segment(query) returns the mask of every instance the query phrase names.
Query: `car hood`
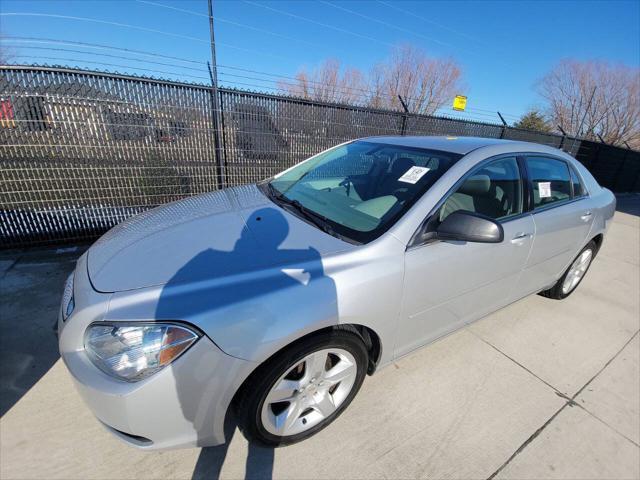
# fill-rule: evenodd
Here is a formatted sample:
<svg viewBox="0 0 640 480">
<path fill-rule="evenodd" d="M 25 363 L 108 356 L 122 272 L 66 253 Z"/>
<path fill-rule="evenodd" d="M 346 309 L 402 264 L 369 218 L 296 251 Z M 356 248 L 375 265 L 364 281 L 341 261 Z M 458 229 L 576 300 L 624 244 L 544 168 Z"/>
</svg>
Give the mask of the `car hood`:
<svg viewBox="0 0 640 480">
<path fill-rule="evenodd" d="M 189 283 L 217 277 L 254 272 L 276 266 L 300 263 L 353 247 L 349 244 L 325 233 L 271 202 L 254 184 L 191 197 L 150 210 L 124 221 L 109 231 L 90 248 L 87 262 L 88 274 L 95 289 L 101 292 L 114 292 L 175 283 Z"/>
</svg>

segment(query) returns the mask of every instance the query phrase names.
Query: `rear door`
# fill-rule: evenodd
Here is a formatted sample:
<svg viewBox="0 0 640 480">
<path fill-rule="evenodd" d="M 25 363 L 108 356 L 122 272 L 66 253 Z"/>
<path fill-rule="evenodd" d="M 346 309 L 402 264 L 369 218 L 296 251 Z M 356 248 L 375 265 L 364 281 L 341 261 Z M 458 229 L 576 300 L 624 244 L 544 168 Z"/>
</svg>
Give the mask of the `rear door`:
<svg viewBox="0 0 640 480">
<path fill-rule="evenodd" d="M 403 299 L 396 351 L 396 355 L 402 355 L 494 310 L 505 304 L 511 295 L 526 262 L 533 239 L 534 227 L 531 215 L 524 211 L 523 183 L 518 162 L 515 156 L 507 156 L 492 160 L 472 171 L 456 190 L 443 200 L 442 204 L 428 221 L 438 223 L 455 211 L 464 210 L 482 214 L 499 221 L 503 227 L 505 237 L 503 243 L 493 244 L 452 241 L 439 241 L 410 247 L 405 254 L 405 274 Z"/>
<path fill-rule="evenodd" d="M 590 205 L 591 201 L 575 169 L 563 159 L 532 153 L 525 158 L 532 194 L 532 213 L 535 224 L 535 240 L 519 286 L 521 296 L 538 291 L 553 284 L 562 274 L 584 244 L 590 231 L 594 215 Z"/>
</svg>

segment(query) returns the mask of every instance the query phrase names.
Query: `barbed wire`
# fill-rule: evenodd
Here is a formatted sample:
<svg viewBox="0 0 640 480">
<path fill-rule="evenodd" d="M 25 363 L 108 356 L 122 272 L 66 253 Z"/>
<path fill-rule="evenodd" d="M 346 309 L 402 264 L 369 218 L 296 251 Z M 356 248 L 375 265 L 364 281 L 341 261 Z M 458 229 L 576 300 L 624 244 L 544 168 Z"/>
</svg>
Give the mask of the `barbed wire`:
<svg viewBox="0 0 640 480">
<path fill-rule="evenodd" d="M 274 95 L 285 100 L 302 101 L 320 105 L 333 105 L 341 108 L 368 109 L 373 113 L 377 112 L 381 113 L 396 114 L 403 112 L 398 109 L 373 108 L 365 102 L 359 104 L 339 102 L 334 99 L 322 99 L 298 96 L 283 88 L 265 86 L 253 83 L 235 81 L 230 82 L 233 86 L 220 85 L 227 91 L 234 91 L 240 94 Z M 410 112 L 409 115 L 424 115 L 436 118 L 449 119 L 466 122 L 470 122 L 499 127 L 503 126 L 495 122 L 495 117 L 489 114 L 478 114 L 494 121 L 490 122 L 485 118 L 474 118 L 473 114 L 461 115 L 465 112 L 450 113 L 438 108 L 435 112 L 430 113 Z M 7 66 L 50 69 L 74 70 L 78 73 L 108 75 L 123 75 L 119 72 L 106 69 L 98 70 L 87 70 L 79 67 L 73 68 L 63 65 L 34 64 L 30 65 L 11 65 Z M 174 82 L 171 80 L 151 76 L 136 75 L 136 79 L 149 81 Z M 211 86 L 200 83 L 183 83 L 182 85 L 209 89 Z M 125 67 L 121 65 L 101 62 L 85 62 L 106 66 Z M 179 108 L 198 108 L 196 107 L 184 107 L 180 105 L 171 105 L 164 102 L 163 106 L 168 108 L 172 107 Z M 166 72 L 154 69 L 145 69 L 157 73 L 166 73 Z M 256 90 L 244 88 L 238 89 L 238 86 L 245 87 L 252 87 Z M 53 60 L 61 60 L 60 58 L 44 57 Z M 157 105 L 149 103 L 148 105 Z"/>
<path fill-rule="evenodd" d="M 103 66 L 118 68 L 130 69 L 154 73 L 158 73 L 166 75 L 175 75 L 175 72 L 139 67 L 132 67 L 125 65 L 89 60 L 81 60 L 85 63 Z M 16 58 L 23 58 L 45 60 L 51 61 L 78 62 L 78 59 L 73 58 L 53 57 L 37 55 L 22 55 L 18 54 L 13 56 Z M 209 77 L 205 76 L 191 75 L 192 74 L 180 73 L 181 76 L 204 80 L 209 80 Z"/>
<path fill-rule="evenodd" d="M 260 77 L 231 73 L 224 70 L 242 71 L 259 75 L 271 76 L 283 79 L 290 79 L 296 82 L 297 78 L 233 66 L 219 65 L 220 75 L 227 77 L 239 78 L 263 82 L 259 84 L 224 80 L 228 85 L 235 84 L 281 92 L 295 96 L 295 89 L 302 88 L 300 84 Z M 397 99 L 397 95 L 354 87 L 344 87 L 329 85 L 309 80 L 307 82 L 315 85 L 306 85 L 306 89 L 312 92 L 312 99 L 322 100 L 320 93 L 328 89 L 331 93 L 343 96 L 343 100 L 351 100 L 360 104 L 365 104 L 373 98 L 379 97 Z M 22 48 L 50 51 L 57 51 L 106 57 L 164 66 L 175 66 L 164 62 L 159 62 L 124 56 L 62 48 L 29 46 Z M 168 75 L 184 76 L 201 80 L 206 80 L 210 78 L 203 75 L 193 75 L 150 68 L 87 60 L 83 61 L 90 64 L 137 70 Z M 469 112 L 460 112 L 461 115 L 471 114 L 495 120 L 496 116 L 495 112 L 489 110 L 469 108 Z M 43 55 L 26 55 L 18 54 L 15 58 L 33 58 L 51 61 L 57 60 L 68 61 L 77 61 L 80 59 L 72 59 L 60 57 L 51 57 Z M 189 70 L 204 73 L 204 62 L 193 62 L 200 64 L 202 68 L 196 68 L 184 66 L 176 66 L 176 68 Z M 507 117 L 518 118 L 517 116 L 503 113 Z M 427 102 L 426 109 L 430 108 L 432 102 Z M 414 97 L 406 97 L 406 99 L 417 99 Z M 436 111 L 444 108 L 440 106 Z"/>
<path fill-rule="evenodd" d="M 83 55 L 87 55 L 105 57 L 126 60 L 151 64 L 171 67 L 204 73 L 207 73 L 206 68 L 206 62 L 200 62 L 201 67 L 199 68 L 172 64 L 168 63 L 142 59 L 137 58 L 111 54 L 86 51 L 73 49 L 52 47 L 30 46 L 22 47 L 22 49 L 31 50 L 38 50 L 62 52 L 73 53 L 77 53 Z M 19 57 L 23 55 L 17 54 L 13 56 Z M 134 65 L 133 69 L 138 69 Z"/>
<path fill-rule="evenodd" d="M 37 37 L 31 37 L 7 35 L 0 35 L 0 39 L 6 39 L 29 43 L 57 44 L 66 45 L 81 46 L 84 48 L 99 49 L 119 51 L 145 56 L 155 57 L 173 60 L 182 62 L 202 65 L 206 63 L 205 61 L 191 59 L 152 52 L 120 47 L 73 40 L 65 40 Z"/>
</svg>

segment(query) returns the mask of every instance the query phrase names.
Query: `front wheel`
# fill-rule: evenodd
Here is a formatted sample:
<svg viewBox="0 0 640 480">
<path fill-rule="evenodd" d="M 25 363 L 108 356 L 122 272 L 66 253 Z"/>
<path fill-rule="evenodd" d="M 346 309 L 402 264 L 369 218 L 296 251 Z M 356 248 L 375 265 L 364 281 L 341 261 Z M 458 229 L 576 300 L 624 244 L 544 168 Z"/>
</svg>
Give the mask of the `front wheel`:
<svg viewBox="0 0 640 480">
<path fill-rule="evenodd" d="M 563 275 L 551 289 L 541 292 L 543 296 L 554 299 L 563 299 L 569 296 L 577 287 L 583 279 L 590 266 L 593 259 L 597 251 L 597 247 L 596 242 L 592 241 L 583 248 Z"/>
<path fill-rule="evenodd" d="M 342 330 L 333 330 L 305 338 L 280 352 L 254 372 L 242 389 L 237 405 L 238 425 L 247 438 L 271 446 L 291 444 L 302 440 L 316 433 L 333 421 L 346 409 L 362 385 L 367 370 L 368 354 L 363 341 L 357 334 Z"/>
</svg>

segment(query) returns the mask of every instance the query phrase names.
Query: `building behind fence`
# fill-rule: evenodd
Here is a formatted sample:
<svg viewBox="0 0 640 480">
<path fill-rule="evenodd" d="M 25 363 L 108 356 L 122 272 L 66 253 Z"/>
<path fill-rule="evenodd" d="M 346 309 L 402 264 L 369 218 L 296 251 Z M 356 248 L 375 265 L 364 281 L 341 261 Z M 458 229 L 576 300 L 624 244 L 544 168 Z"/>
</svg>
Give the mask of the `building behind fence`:
<svg viewBox="0 0 640 480">
<path fill-rule="evenodd" d="M 492 124 L 317 102 L 268 94 L 218 88 L 218 111 L 213 110 L 215 90 L 207 86 L 61 68 L 11 66 L 0 68 L 0 178 L 2 185 L 2 205 L 0 211 L 0 247 L 7 247 L 91 240 L 127 217 L 163 203 L 225 187 L 254 182 L 270 176 L 322 150 L 351 139 L 377 135 L 439 135 L 474 136 L 531 141 L 563 149 L 576 156 L 602 185 L 616 192 L 640 192 L 640 152 L 579 139 Z M 214 124 L 219 128 L 220 145 L 215 145 Z"/>
</svg>

